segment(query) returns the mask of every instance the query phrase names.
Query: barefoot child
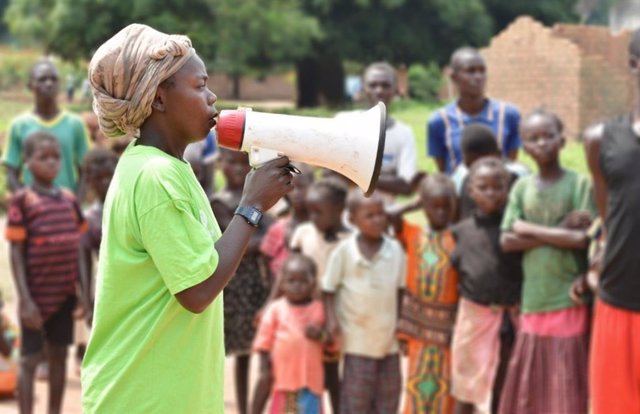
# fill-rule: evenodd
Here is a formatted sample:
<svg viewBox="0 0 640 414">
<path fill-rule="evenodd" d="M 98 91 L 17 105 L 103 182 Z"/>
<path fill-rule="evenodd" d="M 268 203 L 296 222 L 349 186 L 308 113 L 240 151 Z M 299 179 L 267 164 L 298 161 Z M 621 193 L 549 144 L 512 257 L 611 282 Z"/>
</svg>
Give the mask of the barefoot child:
<svg viewBox="0 0 640 414">
<path fill-rule="evenodd" d="M 503 162 L 498 157 L 486 157 L 478 159 L 471 167 L 468 183 L 469 192 L 476 208 L 470 217 L 465 219 L 452 228 L 456 243 L 452 261 L 459 273 L 461 298 L 458 307 L 452 345 L 452 357 L 451 392 L 457 401 L 457 414 L 469 413 L 488 414 L 495 412 L 492 408 L 493 402 L 499 402 L 501 386 L 514 338 L 513 331 L 521 290 L 522 274 L 520 253 L 503 253 L 500 246 L 500 227 L 509 189 L 511 177 Z"/>
<path fill-rule="evenodd" d="M 595 211 L 589 179 L 563 168 L 560 162 L 559 153 L 564 143 L 562 124 L 556 115 L 543 110 L 536 110 L 524 119 L 522 129 L 525 150 L 536 162 L 539 173 L 520 179 L 513 187 L 503 219 L 501 245 L 505 251 L 524 251 L 523 268 L 524 276 L 520 322 L 515 346 L 509 367 L 500 405 L 500 413 L 534 414 L 543 412 L 582 413 L 588 412 L 587 399 L 587 383 L 588 349 L 587 344 L 588 312 L 586 305 L 575 305 L 568 294 L 573 281 L 587 271 L 586 249 L 588 238 L 586 229 L 574 229 L 572 215 L 576 211 Z"/>
<path fill-rule="evenodd" d="M 33 133 L 24 141 L 23 154 L 27 167 L 33 176 L 33 182 L 13 195 L 9 203 L 6 236 L 10 243 L 13 274 L 18 296 L 21 337 L 19 388 L 19 399 L 20 413 L 32 413 L 34 374 L 37 364 L 41 361 L 45 347 L 49 370 L 49 399 L 48 408 L 50 413 L 60 413 L 66 379 L 66 364 L 67 350 L 73 339 L 73 312 L 76 302 L 76 292 L 79 279 L 86 274 L 86 267 L 79 265 L 82 257 L 79 252 L 81 234 L 87 229 L 75 197 L 71 192 L 54 184 L 54 180 L 59 172 L 61 159 L 60 143 L 52 134 L 43 131 Z"/>
<path fill-rule="evenodd" d="M 442 173 L 425 178 L 421 185 L 420 196 L 422 206 L 429 223 L 428 230 L 423 230 L 415 226 L 405 224 L 401 235 L 406 245 L 408 261 L 407 282 L 407 298 L 403 298 L 403 306 L 408 297 L 424 312 L 413 316 L 425 324 L 408 334 L 399 326 L 402 338 L 407 339 L 409 365 L 404 412 L 408 414 L 415 413 L 438 414 L 452 414 L 454 402 L 450 395 L 450 371 L 451 367 L 450 340 L 458 298 L 458 275 L 450 260 L 455 246 L 455 242 L 450 228 L 456 209 L 455 189 L 452 181 Z"/>
<path fill-rule="evenodd" d="M 347 196 L 347 187 L 338 178 L 324 178 L 314 183 L 310 186 L 305 199 L 310 221 L 299 225 L 295 230 L 291 238 L 290 247 L 292 251 L 300 252 L 310 257 L 314 262 L 317 268 L 316 298 L 320 298 L 321 293 L 318 288 L 322 284 L 321 278 L 324 273 L 330 255 L 340 241 L 348 236 L 349 232 L 344 225 L 342 220 Z M 333 414 L 338 414 L 340 385 L 339 380 L 339 353 L 331 351 L 326 351 L 324 365 L 325 373 L 325 386 L 330 395 Z"/>
<path fill-rule="evenodd" d="M 235 276 L 224 289 L 225 345 L 226 354 L 235 356 L 235 374 L 236 396 L 239 412 L 243 414 L 247 413 L 250 359 L 251 345 L 255 335 L 254 319 L 268 297 L 269 287 L 264 260 L 259 250 L 260 243 L 271 222 L 266 215 L 253 235 L 239 264 Z M 211 200 L 212 209 L 222 230 L 226 229 L 240 203 L 245 179 L 251 169 L 247 153 L 221 148 L 219 154 L 219 163 L 226 182 L 225 187 L 215 194 Z"/>
<path fill-rule="evenodd" d="M 349 237 L 340 242 L 330 257 L 322 283 L 327 313 L 327 328 L 332 337 L 342 336 L 344 360 L 340 407 L 340 414 L 365 413 L 394 413 L 398 411 L 401 389 L 399 346 L 395 336 L 399 295 L 404 286 L 406 269 L 405 253 L 397 241 L 385 235 L 388 225 L 382 197 L 376 194 L 366 199 L 359 190 L 353 190 L 349 197 L 348 204 L 349 220 L 358 230 Z"/>
<path fill-rule="evenodd" d="M 314 298 L 316 278 L 315 265 L 311 259 L 306 256 L 294 253 L 287 258 L 283 265 L 281 280 L 281 289 L 284 296 L 268 304 L 260 323 L 253 347 L 260 355 L 260 376 L 257 383 L 252 404 L 252 414 L 262 414 L 267 399 L 271 392 L 271 414 L 297 413 L 302 414 L 318 414 L 322 412 L 322 396 L 324 388 L 323 359 L 323 348 L 329 339 L 324 330 L 325 314 L 322 302 Z"/>
</svg>

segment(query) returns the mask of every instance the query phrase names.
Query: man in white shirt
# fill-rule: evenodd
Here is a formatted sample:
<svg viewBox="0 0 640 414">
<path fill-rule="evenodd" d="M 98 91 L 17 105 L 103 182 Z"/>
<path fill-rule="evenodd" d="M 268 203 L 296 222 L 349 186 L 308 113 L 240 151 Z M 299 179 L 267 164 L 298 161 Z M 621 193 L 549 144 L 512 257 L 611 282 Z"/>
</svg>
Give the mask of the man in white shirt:
<svg viewBox="0 0 640 414">
<path fill-rule="evenodd" d="M 417 175 L 417 154 L 414 135 L 409 126 L 394 119 L 389 116 L 389 108 L 397 91 L 397 82 L 396 71 L 388 62 L 376 62 L 368 66 L 364 72 L 363 79 L 363 91 L 370 108 L 379 102 L 383 102 L 387 108 L 386 137 L 381 171 L 377 184 L 377 189 L 391 196 L 402 195 L 409 195 L 413 193 L 420 176 Z M 338 114 L 339 117 L 347 116 L 353 112 Z"/>
</svg>

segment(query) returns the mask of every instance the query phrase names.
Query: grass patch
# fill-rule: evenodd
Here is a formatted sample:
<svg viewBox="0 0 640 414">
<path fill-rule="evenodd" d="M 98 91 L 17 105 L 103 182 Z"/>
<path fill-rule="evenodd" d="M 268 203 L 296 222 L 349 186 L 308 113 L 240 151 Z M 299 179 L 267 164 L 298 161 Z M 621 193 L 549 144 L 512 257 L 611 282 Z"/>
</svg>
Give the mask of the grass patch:
<svg viewBox="0 0 640 414">
<path fill-rule="evenodd" d="M 441 105 L 433 103 L 429 104 L 408 100 L 395 102 L 390 109 L 392 116 L 412 127 L 416 141 L 417 160 L 419 169 L 432 173 L 436 171 L 436 166 L 432 159 L 428 158 L 426 154 L 426 123 L 431 113 Z M 11 119 L 22 112 L 29 110 L 32 106 L 31 95 L 26 91 L 22 93 L 0 94 L 0 138 L 6 134 Z M 561 153 L 561 159 L 564 167 L 584 174 L 588 174 L 586 163 L 582 147 L 576 140 L 570 139 Z M 291 108 L 286 108 L 279 110 L 260 108 L 259 104 L 255 104 L 254 111 L 273 112 L 309 116 L 332 117 L 336 111 L 328 108 L 295 109 Z M 67 107 L 71 111 L 79 112 L 90 110 L 88 102 L 78 102 Z M 243 104 L 241 102 L 223 101 L 217 105 L 218 109 L 231 109 Z M 535 165 L 532 159 L 521 151 L 519 159 L 533 171 L 535 171 Z M 4 199 L 5 187 L 4 169 L 0 169 L 0 200 Z M 217 188 L 220 188 L 220 178 L 216 177 Z"/>
<path fill-rule="evenodd" d="M 426 132 L 426 124 L 430 114 L 440 106 L 440 104 L 426 104 L 413 101 L 402 101 L 393 104 L 391 108 L 391 114 L 399 120 L 409 125 L 413 130 L 416 141 L 416 147 L 418 163 L 418 168 L 431 173 L 437 171 L 436 166 L 432 159 L 427 157 Z M 562 164 L 565 168 L 570 169 L 585 175 L 589 174 L 582 146 L 576 139 L 570 138 L 560 154 Z M 530 168 L 531 172 L 536 170 L 535 161 L 521 150 L 519 156 L 519 160 Z"/>
</svg>

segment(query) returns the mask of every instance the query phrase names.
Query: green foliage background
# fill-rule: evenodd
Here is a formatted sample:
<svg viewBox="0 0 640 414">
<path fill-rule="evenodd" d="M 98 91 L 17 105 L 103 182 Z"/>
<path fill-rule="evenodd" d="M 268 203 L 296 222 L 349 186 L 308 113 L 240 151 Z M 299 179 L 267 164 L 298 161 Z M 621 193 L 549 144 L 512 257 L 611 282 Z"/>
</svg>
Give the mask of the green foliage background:
<svg viewBox="0 0 640 414">
<path fill-rule="evenodd" d="M 426 121 L 432 111 L 438 107 L 440 103 L 428 104 L 413 100 L 402 100 L 394 103 L 391 108 L 391 114 L 401 121 L 406 123 L 412 128 L 416 141 L 416 149 L 418 157 L 418 165 L 420 169 L 431 173 L 436 171 L 435 163 L 426 156 Z M 568 143 L 561 154 L 562 163 L 565 168 L 569 168 L 584 174 L 588 174 L 582 146 L 574 137 L 569 137 Z M 6 132 L 10 120 L 16 115 L 31 108 L 31 101 L 18 101 L 4 97 L 0 93 L 0 135 Z M 317 108 L 301 110 L 292 109 L 284 110 L 278 110 L 279 113 L 285 113 L 309 116 L 322 116 L 326 117 L 333 116 L 334 112 L 325 108 Z M 4 200 L 5 188 L 4 169 L 0 169 L 0 200 Z M 531 159 L 521 151 L 520 158 L 531 170 L 535 172 L 535 165 Z M 223 102 L 223 107 L 236 107 L 238 102 Z M 84 110 L 88 107 L 76 106 L 70 110 Z M 268 109 L 256 107 L 255 110 L 268 111 Z"/>
<path fill-rule="evenodd" d="M 146 23 L 163 31 L 190 35 L 200 52 L 207 60 L 233 72 L 245 72 L 249 69 L 268 69 L 283 63 L 290 63 L 300 58 L 329 52 L 343 59 L 362 62 L 384 59 L 398 63 L 444 63 L 453 49 L 465 44 L 482 45 L 519 15 L 528 14 L 548 25 L 557 21 L 578 21 L 574 10 L 575 0 L 276 0 L 0 0 L 0 9 L 8 4 L 4 20 L 14 37 L 24 44 L 34 44 L 70 60 L 86 58 L 103 42 L 117 31 L 132 22 Z"/>
<path fill-rule="evenodd" d="M 60 56 L 62 76 L 73 71 L 82 79 L 87 60 L 99 45 L 130 22 L 146 23 L 164 32 L 188 34 L 210 69 L 236 76 L 247 74 L 260 76 L 275 71 L 296 67 L 298 81 L 305 70 L 317 71 L 315 75 L 304 78 L 321 85 L 312 94 L 340 97 L 327 89 L 340 87 L 345 68 L 352 73 L 372 61 L 384 60 L 408 65 L 414 100 L 397 102 L 392 109 L 394 115 L 414 128 L 421 168 L 433 172 L 434 166 L 425 156 L 425 123 L 431 109 L 440 80 L 440 69 L 454 49 L 463 45 L 484 46 L 495 33 L 505 28 L 517 15 L 528 14 L 546 24 L 577 21 L 574 0 L 239 0 L 0 0 L 0 13 L 5 12 L 0 29 L 0 42 L 9 38 L 11 44 L 21 48 L 18 52 L 8 53 L 9 47 L 0 45 L 0 91 L 9 88 L 24 94 L 28 69 L 42 51 Z M 14 94 L 0 97 L 0 135 L 6 130 L 8 119 L 30 106 L 30 97 L 17 99 Z M 585 172 L 584 162 L 579 144 L 570 143 L 562 155 L 566 166 Z M 335 111 L 319 107 L 308 110 L 294 110 L 299 114 L 329 116 Z M 605 8 L 617 0 L 602 0 Z M 38 52 L 22 52 L 27 45 Z M 313 64 L 299 65 L 302 60 Z"/>
</svg>

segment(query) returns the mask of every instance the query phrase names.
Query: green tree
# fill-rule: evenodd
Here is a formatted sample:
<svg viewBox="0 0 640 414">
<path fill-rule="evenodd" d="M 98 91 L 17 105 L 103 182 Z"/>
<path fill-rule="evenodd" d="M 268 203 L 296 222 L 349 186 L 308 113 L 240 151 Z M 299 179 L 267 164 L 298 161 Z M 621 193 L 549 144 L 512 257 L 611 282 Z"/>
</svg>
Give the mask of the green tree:
<svg viewBox="0 0 640 414">
<path fill-rule="evenodd" d="M 342 100 L 341 83 L 336 80 L 342 76 L 340 62 L 346 59 L 363 63 L 380 60 L 406 64 L 435 62 L 440 65 L 446 63 L 452 51 L 463 45 L 478 46 L 486 45 L 491 37 L 521 14 L 528 14 L 548 25 L 557 21 L 576 21 L 575 0 L 361 0 L 301 0 L 309 14 L 318 17 L 326 37 L 315 45 L 312 52 L 297 64 L 299 87 L 299 106 L 315 106 L 320 100 L 338 105 Z"/>
<path fill-rule="evenodd" d="M 0 20 L 0 41 L 5 41 L 7 40 L 9 36 L 9 32 L 8 28 L 6 24 L 3 20 Z M 0 16 L 2 16 L 8 6 L 9 2 L 8 0 L 0 0 Z"/>
<path fill-rule="evenodd" d="M 481 0 L 303 0 L 308 13 L 318 17 L 326 36 L 316 44 L 311 53 L 298 63 L 298 106 L 315 106 L 321 101 L 335 105 L 341 104 L 343 97 L 342 69 L 341 62 L 346 59 L 367 63 L 378 60 L 387 60 L 395 63 L 434 62 L 443 63 L 452 49 L 462 44 L 481 45 L 487 41 L 492 33 L 492 21 Z"/>
<path fill-rule="evenodd" d="M 494 32 L 498 32 L 502 30 L 516 18 L 521 15 L 529 15 L 547 25 L 551 25 L 557 22 L 578 22 L 579 18 L 576 7 L 577 0 L 537 0 L 533 1 L 527 0 L 484 0 L 488 12 L 492 17 L 495 23 Z M 610 0 L 603 0 L 606 2 L 612 1 Z"/>
<path fill-rule="evenodd" d="M 36 42 L 48 51 L 54 52 L 69 60 L 90 56 L 96 47 L 124 26 L 132 22 L 147 23 L 165 32 L 184 33 L 190 36 L 207 63 L 230 74 L 234 80 L 237 94 L 239 76 L 248 73 L 266 73 L 270 68 L 296 61 L 299 106 L 314 106 L 321 102 L 336 105 L 342 104 L 344 71 L 342 62 L 348 60 L 363 64 L 382 59 L 395 63 L 445 64 L 453 50 L 462 45 L 481 46 L 519 15 L 528 14 L 548 24 L 558 21 L 575 21 L 579 18 L 574 11 L 576 0 L 241 0 L 11 0 L 4 16 L 12 34 L 24 41 Z"/>
<path fill-rule="evenodd" d="M 218 18 L 212 30 L 215 34 L 218 47 L 216 57 L 215 66 L 230 75 L 234 86 L 233 91 L 235 98 L 239 97 L 239 77 L 252 71 L 263 72 L 268 69 L 285 64 L 291 65 L 295 60 L 308 53 L 314 40 L 321 39 L 322 33 L 317 19 L 306 15 L 299 6 L 299 2 L 295 0 L 211 0 L 215 13 Z"/>
<path fill-rule="evenodd" d="M 172 33 L 184 33 L 193 37 L 199 48 L 204 50 L 204 56 L 213 55 L 212 50 L 215 44 L 213 38 L 208 31 L 214 18 L 212 10 L 206 0 L 132 0 L 11 0 L 5 14 L 5 20 L 14 36 L 25 43 L 38 45 L 48 52 L 53 52 L 68 60 L 74 60 L 90 56 L 98 46 L 119 30 L 131 23 L 136 22 L 148 24 L 160 30 Z"/>
<path fill-rule="evenodd" d="M 167 33 L 184 33 L 191 37 L 194 44 L 205 61 L 230 74 L 234 82 L 234 93 L 239 96 L 239 77 L 251 71 L 264 72 L 275 66 L 292 63 L 309 50 L 313 40 L 320 39 L 322 34 L 317 19 L 304 14 L 297 0 L 57 0 L 12 0 L 4 17 L 13 34 L 26 43 L 34 43 L 68 60 L 75 60 L 89 57 L 98 46 L 119 30 L 132 22 L 144 23 Z"/>
</svg>

